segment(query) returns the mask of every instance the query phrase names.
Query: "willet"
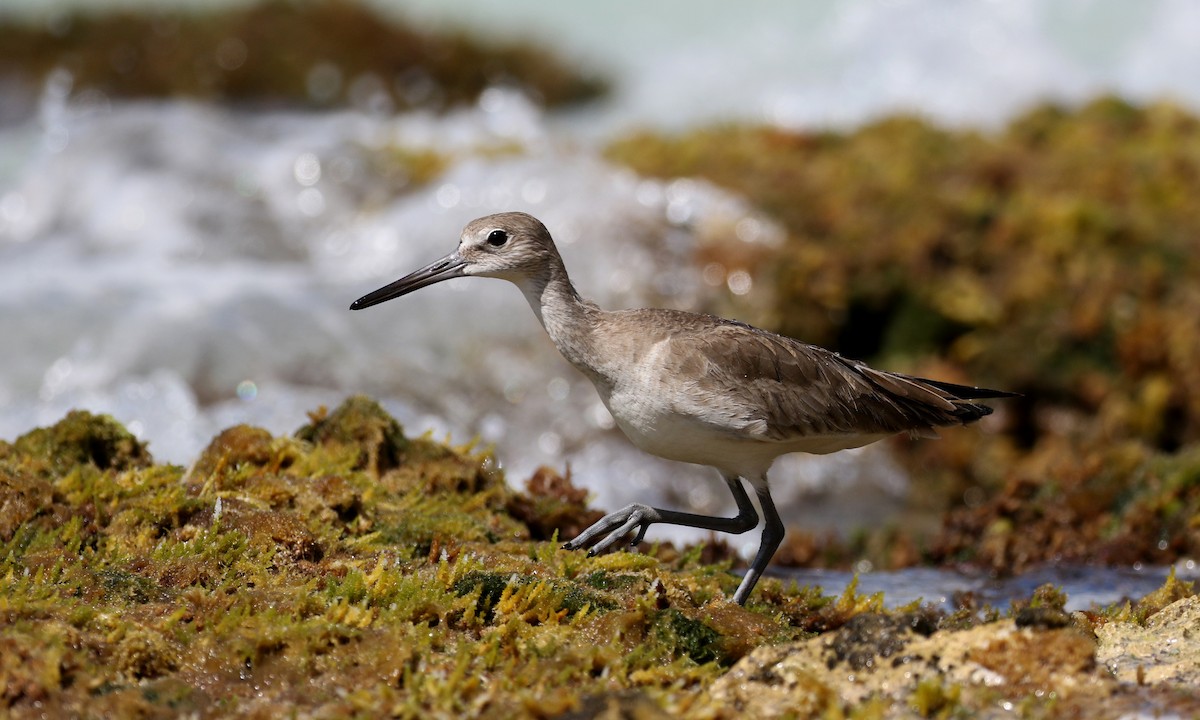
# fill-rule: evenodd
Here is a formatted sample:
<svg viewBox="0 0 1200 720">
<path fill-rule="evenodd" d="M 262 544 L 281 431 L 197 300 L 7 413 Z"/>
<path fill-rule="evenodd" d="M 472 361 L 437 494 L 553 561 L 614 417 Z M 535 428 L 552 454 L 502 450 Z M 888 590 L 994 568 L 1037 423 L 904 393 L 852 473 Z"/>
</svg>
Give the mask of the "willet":
<svg viewBox="0 0 1200 720">
<path fill-rule="evenodd" d="M 827 350 L 737 322 L 708 315 L 661 309 L 606 311 L 577 294 L 549 232 L 538 219 L 522 212 L 488 215 L 466 225 L 456 251 L 352 303 L 351 310 L 362 309 L 448 279 L 466 276 L 503 278 L 518 286 L 561 355 L 590 379 L 621 430 L 639 449 L 668 459 L 715 467 L 731 490 L 739 512 L 733 518 L 714 517 L 634 504 L 610 513 L 563 546 L 573 550 L 593 544 L 590 553 L 599 553 L 636 530 L 631 545 L 639 544 L 651 523 L 665 523 L 738 534 L 754 529 L 760 520 L 742 482 L 752 485 L 766 521 L 758 551 L 732 599 L 743 605 L 784 537 L 785 530 L 770 493 L 766 474 L 777 456 L 797 452 L 822 454 L 862 446 L 902 432 L 917 437 L 936 437 L 935 427 L 967 424 L 989 414 L 992 409 L 969 401 L 1014 394 L 879 371 Z"/>
</svg>

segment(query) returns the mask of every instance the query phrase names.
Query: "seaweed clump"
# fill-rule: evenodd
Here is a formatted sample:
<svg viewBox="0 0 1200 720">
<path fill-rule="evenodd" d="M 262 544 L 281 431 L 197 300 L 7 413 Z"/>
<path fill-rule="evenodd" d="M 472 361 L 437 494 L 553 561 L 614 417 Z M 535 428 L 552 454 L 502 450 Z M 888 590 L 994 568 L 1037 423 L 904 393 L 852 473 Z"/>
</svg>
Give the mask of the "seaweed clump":
<svg viewBox="0 0 1200 720">
<path fill-rule="evenodd" d="M 864 533 L 849 549 L 822 539 L 791 547 L 800 562 L 851 562 L 866 555 L 877 568 L 923 562 L 976 562 L 1007 573 L 1043 561 L 1166 562 L 1200 553 L 1200 497 L 1195 450 L 1200 441 L 1200 373 L 1194 359 L 1200 352 L 1200 261 L 1194 247 L 1200 227 L 1200 144 L 1200 119 L 1167 102 L 1140 107 L 1103 97 L 1078 108 L 1038 107 L 993 134 L 943 129 L 912 117 L 889 117 L 850 132 L 794 132 L 771 127 L 719 126 L 669 136 L 644 132 L 616 141 L 608 156 L 650 177 L 699 177 L 737 192 L 785 231 L 780 244 L 756 243 L 753 237 L 704 245 L 699 258 L 707 273 L 750 272 L 760 298 L 725 297 L 735 313 L 767 307 L 756 323 L 893 369 L 1020 392 L 1024 397 L 995 403 L 998 411 L 978 432 L 948 432 L 939 443 L 897 443 L 896 448 L 923 488 L 912 499 L 914 517 L 946 517 L 944 528 L 928 527 L 917 537 L 890 529 Z"/>
<path fill-rule="evenodd" d="M 22 467 L 39 475 L 62 474 L 81 465 L 90 465 L 99 470 L 127 470 L 147 467 L 152 464 L 152 458 L 146 446 L 121 425 L 107 416 L 97 416 L 85 411 L 73 411 L 53 427 L 36 429 L 22 436 L 11 446 L 0 443 L 0 460 L 19 458 Z"/>
<path fill-rule="evenodd" d="M 11 24 L 0 26 L 0 61 L 9 77 L 35 87 L 56 70 L 67 71 L 77 89 L 111 98 L 180 97 L 247 105 L 319 108 L 352 105 L 375 111 L 414 108 L 443 108 L 473 102 L 489 85 L 515 86 L 550 107 L 590 99 L 604 92 L 606 83 L 576 71 L 555 56 L 530 45 L 486 43 L 462 33 L 425 33 L 351 0 L 315 0 L 304 2 L 270 1 L 219 9 L 83 12 L 55 15 L 42 26 Z"/>
</svg>

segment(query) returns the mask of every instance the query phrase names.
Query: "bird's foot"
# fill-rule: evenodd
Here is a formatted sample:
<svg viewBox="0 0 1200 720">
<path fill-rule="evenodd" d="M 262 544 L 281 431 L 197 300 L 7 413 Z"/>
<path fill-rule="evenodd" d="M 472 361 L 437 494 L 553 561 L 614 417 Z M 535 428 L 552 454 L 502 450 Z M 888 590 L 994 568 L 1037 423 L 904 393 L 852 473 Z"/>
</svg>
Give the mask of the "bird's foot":
<svg viewBox="0 0 1200 720">
<path fill-rule="evenodd" d="M 573 539 L 565 543 L 562 547 L 568 550 L 576 550 L 590 545 L 598 537 L 605 535 L 602 539 L 589 549 L 589 556 L 598 554 L 606 550 L 623 537 L 627 535 L 636 528 L 637 532 L 630 545 L 637 546 L 643 539 L 650 525 L 662 519 L 660 512 L 655 508 L 642 504 L 635 503 L 606 515 Z"/>
</svg>

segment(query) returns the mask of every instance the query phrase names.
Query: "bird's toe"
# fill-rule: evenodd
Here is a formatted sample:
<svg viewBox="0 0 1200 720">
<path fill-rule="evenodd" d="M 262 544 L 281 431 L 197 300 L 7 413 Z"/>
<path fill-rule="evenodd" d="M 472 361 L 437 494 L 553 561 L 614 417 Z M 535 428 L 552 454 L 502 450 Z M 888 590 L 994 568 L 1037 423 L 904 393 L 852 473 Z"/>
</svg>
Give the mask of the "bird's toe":
<svg viewBox="0 0 1200 720">
<path fill-rule="evenodd" d="M 649 526 L 660 518 L 655 508 L 639 504 L 633 504 L 605 516 L 571 540 L 563 544 L 562 548 L 568 550 L 576 550 L 590 545 L 588 556 L 592 557 L 606 550 L 619 540 L 637 530 L 631 545 L 635 547 L 643 540 Z M 599 537 L 599 541 L 592 544 Z"/>
</svg>

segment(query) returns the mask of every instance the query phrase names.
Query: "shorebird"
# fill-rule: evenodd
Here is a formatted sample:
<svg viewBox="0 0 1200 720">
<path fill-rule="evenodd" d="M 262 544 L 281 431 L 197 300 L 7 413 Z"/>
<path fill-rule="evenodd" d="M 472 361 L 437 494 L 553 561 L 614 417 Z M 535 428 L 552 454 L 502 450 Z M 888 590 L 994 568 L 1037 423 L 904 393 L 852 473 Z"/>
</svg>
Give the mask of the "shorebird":
<svg viewBox="0 0 1200 720">
<path fill-rule="evenodd" d="M 785 529 L 771 497 L 767 473 L 777 456 L 798 452 L 823 454 L 866 445 L 903 432 L 915 437 L 938 437 L 934 428 L 971 423 L 993 411 L 971 400 L 1006 397 L 1014 394 L 877 370 L 828 350 L 724 318 L 667 309 L 603 310 L 578 294 L 546 226 L 527 213 L 507 212 L 475 219 L 464 228 L 457 248 L 450 254 L 355 301 L 349 309 L 360 310 L 449 279 L 467 276 L 500 278 L 516 284 L 561 355 L 590 379 L 619 428 L 639 449 L 664 458 L 716 468 L 730 489 L 738 509 L 735 517 L 715 517 L 633 504 L 605 516 L 562 547 L 573 551 L 591 545 L 590 554 L 600 553 L 634 532 L 631 545 L 636 546 L 654 522 L 739 534 L 753 530 L 760 520 L 742 481 L 754 488 L 765 522 L 758 550 L 732 599 L 744 605 L 784 536 Z"/>
</svg>

